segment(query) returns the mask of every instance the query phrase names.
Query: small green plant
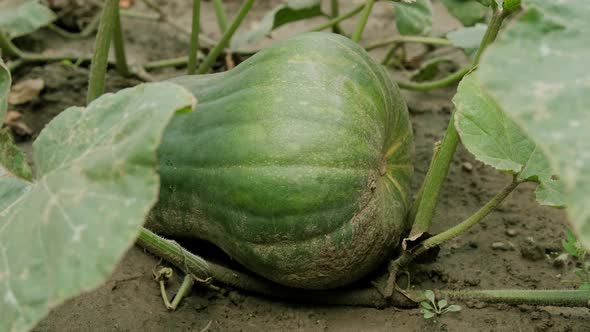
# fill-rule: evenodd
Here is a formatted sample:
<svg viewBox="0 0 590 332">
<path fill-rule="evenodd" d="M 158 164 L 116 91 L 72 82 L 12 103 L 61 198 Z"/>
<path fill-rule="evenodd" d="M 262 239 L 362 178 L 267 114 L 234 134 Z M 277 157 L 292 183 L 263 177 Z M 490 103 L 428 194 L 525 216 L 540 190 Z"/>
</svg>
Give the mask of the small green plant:
<svg viewBox="0 0 590 332">
<path fill-rule="evenodd" d="M 437 302 L 435 296 L 434 292 L 431 290 L 425 290 L 424 295 L 428 301 L 422 301 L 420 304 L 422 308 L 421 312 L 426 320 L 437 316 L 442 315 L 448 312 L 457 312 L 461 310 L 461 306 L 453 304 L 449 305 L 446 299 L 442 299 Z"/>
<path fill-rule="evenodd" d="M 567 253 L 561 254 L 567 256 L 572 256 L 578 264 L 573 270 L 574 273 L 578 279 L 574 283 L 579 284 L 578 289 L 583 290 L 590 290 L 590 260 L 587 259 L 588 253 L 572 232 L 568 229 L 566 232 L 566 238 L 562 242 L 562 246 Z"/>
</svg>

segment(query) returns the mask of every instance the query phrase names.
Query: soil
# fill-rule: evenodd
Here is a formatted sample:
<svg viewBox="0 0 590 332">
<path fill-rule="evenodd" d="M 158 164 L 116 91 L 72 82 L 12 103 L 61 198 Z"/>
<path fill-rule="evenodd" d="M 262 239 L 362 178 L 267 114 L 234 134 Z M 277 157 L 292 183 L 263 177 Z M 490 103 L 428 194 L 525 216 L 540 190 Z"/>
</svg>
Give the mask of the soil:
<svg viewBox="0 0 590 332">
<path fill-rule="evenodd" d="M 170 312 L 164 308 L 157 283 L 153 281 L 151 273 L 160 260 L 133 246 L 105 284 L 54 309 L 34 330 L 43 331 L 277 331 L 285 330 L 316 331 L 590 331 L 590 310 L 586 308 L 566 308 L 522 305 L 518 306 L 487 304 L 475 301 L 460 304 L 463 309 L 458 313 L 449 313 L 434 319 L 425 320 L 418 309 L 383 309 L 306 305 L 276 301 L 229 289 L 219 292 L 196 286 L 176 311 Z M 434 262 L 411 265 L 410 271 L 412 287 L 419 289 L 535 289 L 572 287 L 565 282 L 572 279 L 572 261 L 561 267 L 554 267 L 553 258 L 562 251 L 561 244 L 565 228 L 565 211 L 540 206 L 535 202 L 532 185 L 526 185 L 516 190 L 499 209 L 488 216 L 485 221 L 457 239 L 445 244 Z M 510 177 L 481 164 L 460 146 L 456 155 L 434 219 L 433 232 L 439 232 L 466 218 L 510 181 Z M 20 137 L 21 145 L 30 151 L 30 142 L 50 119 L 68 106 L 84 104 L 88 68 L 59 64 L 49 64 L 19 69 L 14 76 L 15 82 L 28 78 L 43 78 L 46 85 L 39 98 L 13 109 L 23 114 L 23 120 L 34 132 L 32 137 Z M 415 191 L 424 178 L 435 142 L 440 140 L 449 119 L 455 87 L 425 93 L 403 92 L 410 109 L 416 140 L 416 168 Z M 136 63 L 185 55 L 188 37 L 164 23 L 135 20 L 125 17 L 123 24 L 128 46 L 129 59 Z M 40 31 L 17 42 L 28 50 L 72 50 L 88 55 L 92 46 L 92 40 L 66 41 L 50 31 Z M 363 37 L 366 42 L 394 35 L 393 14 L 388 3 L 377 3 Z M 190 19 L 186 0 L 163 0 L 158 2 L 166 12 L 178 22 L 188 27 Z M 436 21 L 432 30 L 435 36 L 459 26 L 435 0 Z M 220 38 L 211 2 L 204 2 L 202 10 L 203 31 L 212 38 Z M 257 1 L 242 30 L 250 28 L 279 1 Z M 309 27 L 323 20 L 315 19 L 279 29 L 273 39 L 281 39 Z M 108 75 L 108 89 L 113 91 L 137 84 L 139 80 L 122 78 L 112 71 Z M 182 69 L 164 69 L 154 74 L 158 79 L 182 74 Z M 237 12 L 241 1 L 225 1 L 230 18 Z M 467 61 L 459 51 L 448 54 L 459 64 Z M 354 24 L 354 20 L 342 24 L 345 30 L 352 31 Z M 177 275 L 170 285 L 170 290 L 178 287 L 180 279 Z M 420 46 L 408 48 L 410 54 L 420 54 Z M 361 1 L 350 1 L 344 8 L 356 6 Z M 145 10 L 141 2 L 137 0 L 134 9 Z M 378 58 L 383 57 L 383 49 L 373 53 Z M 267 39 L 262 45 L 273 42 Z"/>
</svg>

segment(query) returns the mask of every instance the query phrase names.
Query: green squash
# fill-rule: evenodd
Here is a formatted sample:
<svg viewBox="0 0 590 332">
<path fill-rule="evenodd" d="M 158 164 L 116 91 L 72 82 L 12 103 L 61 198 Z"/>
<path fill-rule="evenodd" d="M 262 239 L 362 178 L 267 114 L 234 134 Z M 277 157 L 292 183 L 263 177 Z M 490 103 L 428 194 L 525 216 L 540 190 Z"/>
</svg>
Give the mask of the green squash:
<svg viewBox="0 0 590 332">
<path fill-rule="evenodd" d="M 197 112 L 176 115 L 167 129 L 159 151 L 161 182 L 160 200 L 148 219 L 147 227 L 163 235 L 199 238 L 212 242 L 251 271 L 283 285 L 312 289 L 334 288 L 358 280 L 383 262 L 397 246 L 407 227 L 406 216 L 410 202 L 409 185 L 412 174 L 413 137 L 406 106 L 397 88 L 383 68 L 360 47 L 345 37 L 328 33 L 307 33 L 278 43 L 258 53 L 228 72 L 208 75 L 182 77 L 172 80 L 193 92 L 198 100 Z"/>
</svg>

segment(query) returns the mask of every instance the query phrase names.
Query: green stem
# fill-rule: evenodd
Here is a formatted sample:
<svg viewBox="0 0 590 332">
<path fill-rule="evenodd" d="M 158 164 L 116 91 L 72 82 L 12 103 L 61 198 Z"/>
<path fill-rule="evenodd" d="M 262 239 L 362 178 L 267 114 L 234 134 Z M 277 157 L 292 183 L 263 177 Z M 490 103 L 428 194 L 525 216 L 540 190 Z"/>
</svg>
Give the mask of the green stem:
<svg viewBox="0 0 590 332">
<path fill-rule="evenodd" d="M 393 44 L 404 43 L 420 43 L 434 45 L 440 45 L 447 46 L 452 44 L 449 40 L 445 38 L 441 38 L 420 36 L 407 36 L 401 35 L 390 38 L 376 41 L 364 48 L 368 51 L 385 46 Z"/>
<path fill-rule="evenodd" d="M 464 67 L 448 76 L 439 80 L 427 82 L 422 82 L 418 83 L 410 82 L 397 81 L 398 86 L 402 89 L 417 91 L 428 91 L 440 88 L 446 87 L 460 80 L 472 69 L 469 65 L 468 67 Z"/>
<path fill-rule="evenodd" d="M 12 42 L 1 28 L 0 30 L 0 50 L 2 50 L 4 54 L 12 57 L 21 58 L 23 57 L 24 53 L 15 45 Z"/>
<path fill-rule="evenodd" d="M 523 304 L 553 306 L 582 307 L 590 307 L 590 291 L 586 290 L 526 290 L 508 289 L 506 290 L 470 290 L 448 291 L 441 291 L 442 295 L 454 300 L 478 300 L 490 303 Z"/>
<path fill-rule="evenodd" d="M 432 222 L 432 218 L 437 205 L 440 191 L 448 172 L 454 153 L 459 142 L 459 137 L 454 124 L 454 115 L 452 115 L 440 148 L 438 155 L 434 156 L 433 160 L 422 185 L 422 195 L 417 207 L 413 208 L 416 212 L 416 215 L 410 235 L 411 238 L 428 231 Z M 503 19 L 507 16 L 500 11 L 496 10 L 487 29 L 471 68 L 464 72 L 460 71 L 442 80 L 458 79 L 469 71 L 477 66 L 482 53 L 489 44 L 493 42 L 502 24 Z M 417 88 L 414 84 L 403 84 L 399 87 L 410 88 Z M 418 86 L 422 89 L 424 89 L 421 82 Z M 439 81 L 436 85 L 440 85 Z"/>
<path fill-rule="evenodd" d="M 438 151 L 434 156 L 422 186 L 420 199 L 416 202 L 420 204 L 415 210 L 416 212 L 413 226 L 409 236 L 411 238 L 417 237 L 429 230 L 434 212 L 436 208 L 441 188 L 447 175 L 452 159 L 459 141 L 459 137 L 454 125 L 454 114 L 452 114 L 444 137 Z"/>
<path fill-rule="evenodd" d="M 333 19 L 339 17 L 339 5 L 338 0 L 331 0 L 331 18 Z M 336 24 L 332 26 L 332 32 L 340 34 L 342 31 L 338 25 L 339 24 Z"/>
<path fill-rule="evenodd" d="M 497 194 L 474 214 L 460 223 L 448 229 L 443 232 L 429 238 L 422 242 L 416 250 L 412 250 L 412 254 L 416 256 L 433 247 L 437 246 L 462 234 L 481 221 L 492 211 L 506 199 L 509 195 L 521 182 L 514 180 Z M 444 152 L 441 148 L 441 154 Z"/>
<path fill-rule="evenodd" d="M 203 62 L 199 67 L 197 71 L 198 74 L 203 74 L 207 73 L 211 66 L 215 61 L 221 52 L 227 45 L 235 32 L 240 25 L 247 14 L 251 8 L 253 4 L 254 0 L 245 0 L 236 17 L 228 29 L 223 35 L 219 42 L 207 56 Z"/>
<path fill-rule="evenodd" d="M 487 29 L 483 37 L 472 64 L 473 68 L 474 68 L 478 65 L 482 55 L 487 47 L 495 40 L 500 29 L 503 21 L 507 16 L 507 14 L 501 10 L 497 9 L 494 12 Z"/>
<path fill-rule="evenodd" d="M 165 239 L 157 235 L 146 228 L 142 228 L 138 237 L 137 244 L 151 252 L 168 261 L 175 265 L 188 274 L 193 274 L 202 279 L 207 279 L 209 276 L 209 271 L 210 267 L 208 262 L 197 256 L 190 253 L 180 246 L 177 242 Z"/>
<path fill-rule="evenodd" d="M 347 289 L 319 291 L 288 288 L 248 274 L 208 262 L 186 250 L 174 241 L 165 239 L 142 227 L 137 243 L 141 247 L 173 264 L 188 275 L 203 280 L 211 278 L 215 281 L 243 290 L 279 299 L 318 304 L 349 305 L 381 308 L 390 305 L 406 308 L 415 307 L 417 303 L 425 299 L 422 291 L 413 291 L 405 292 L 408 297 L 397 291 L 389 303 L 382 296 L 375 288 L 361 289 Z M 589 306 L 590 291 L 567 290 L 469 290 L 467 291 L 441 291 L 442 295 L 454 300 L 462 300 L 477 299 L 489 302 L 524 304 L 576 306 Z"/>
<path fill-rule="evenodd" d="M 160 8 L 149 0 L 146 1 L 144 0 L 145 4 L 151 9 L 157 12 L 157 14 L 142 13 L 133 11 L 125 10 L 120 10 L 122 16 L 127 16 L 125 17 L 147 20 L 160 21 L 164 22 L 179 31 L 185 34 L 190 36 L 192 32 L 185 28 L 182 24 L 178 23 L 174 20 L 170 20 Z M 208 46 L 212 46 L 217 44 L 218 42 L 208 37 L 204 34 L 200 34 L 199 39 Z"/>
<path fill-rule="evenodd" d="M 471 216 L 462 222 L 441 233 L 427 239 L 415 247 L 409 250 L 405 250 L 397 259 L 391 261 L 388 266 L 389 276 L 383 288 L 382 292 L 385 297 L 391 297 L 394 293 L 396 277 L 398 271 L 409 264 L 417 257 L 424 253 L 429 249 L 445 242 L 460 235 L 481 221 L 495 208 L 521 183 L 513 179 L 513 181 L 481 208 Z M 421 229 L 419 224 L 414 224 L 412 231 L 408 238 L 411 240 L 415 240 L 421 236 L 424 231 L 425 233 L 428 229 Z M 448 158 L 448 153 L 442 146 L 439 150 L 435 150 L 435 159 Z M 430 197 L 427 192 L 421 190 L 421 195 L 417 200 L 426 207 L 427 201 Z M 418 220 L 419 216 L 415 218 Z"/>
<path fill-rule="evenodd" d="M 141 247 L 171 263 L 186 273 L 203 280 L 211 278 L 215 281 L 240 289 L 274 298 L 308 303 L 373 307 L 381 308 L 389 305 L 376 288 L 317 291 L 301 289 L 296 289 L 285 287 L 258 277 L 224 267 L 207 261 L 189 252 L 174 241 L 165 239 L 142 227 L 137 243 Z M 400 293 L 396 293 L 389 304 L 400 307 L 413 307 L 417 304 Z"/>
<path fill-rule="evenodd" d="M 100 15 L 95 15 L 92 19 L 83 29 L 83 30 L 77 33 L 73 33 L 65 30 L 59 27 L 54 24 L 49 24 L 48 28 L 64 38 L 73 39 L 83 39 L 89 37 L 97 28 L 99 24 L 100 20 Z"/>
<path fill-rule="evenodd" d="M 345 13 L 335 18 L 333 18 L 328 21 L 309 30 L 307 31 L 310 32 L 314 32 L 323 30 L 332 27 L 345 20 L 357 14 L 362 11 L 365 7 L 365 4 L 362 4 Z"/>
<path fill-rule="evenodd" d="M 188 61 L 188 56 L 183 56 L 185 57 L 182 57 L 152 61 L 144 64 L 143 66 L 146 70 L 150 70 L 168 67 L 173 67 L 187 65 Z"/>
<path fill-rule="evenodd" d="M 389 64 L 392 60 L 395 54 L 398 45 L 394 44 L 392 44 L 388 49 L 386 54 L 381 63 L 384 66 L 388 66 Z"/>
<path fill-rule="evenodd" d="M 189 294 L 192 287 L 194 283 L 192 276 L 186 274 L 181 285 L 173 299 L 172 303 L 169 301 L 165 287 L 165 283 L 163 280 L 159 281 L 161 294 L 166 308 L 173 311 L 177 308 L 180 302 L 185 295 Z"/>
<path fill-rule="evenodd" d="M 113 34 L 113 44 L 115 53 L 116 65 L 119 74 L 126 77 L 130 75 L 130 71 L 127 62 L 125 48 L 123 32 L 122 31 L 120 17 L 118 7 L 117 7 L 114 27 Z"/>
<path fill-rule="evenodd" d="M 372 9 L 373 5 L 375 1 L 373 0 L 368 0 L 366 3 L 354 33 L 353 34 L 351 38 L 354 41 L 358 43 L 360 40 L 365 27 Z"/>
<path fill-rule="evenodd" d="M 191 39 L 188 60 L 188 74 L 190 75 L 196 73 L 197 55 L 199 47 L 199 40 L 200 18 L 200 0 L 193 0 L 193 5 L 192 28 Z"/>
<path fill-rule="evenodd" d="M 227 30 L 227 18 L 223 4 L 224 3 L 220 0 L 213 0 L 213 2 L 217 19 L 220 31 L 223 35 Z"/>
<path fill-rule="evenodd" d="M 91 64 L 87 97 L 87 103 L 89 103 L 103 94 L 108 60 L 109 48 L 116 20 L 119 1 L 117 0 L 106 0 L 102 13 L 95 44 L 95 52 Z"/>
</svg>

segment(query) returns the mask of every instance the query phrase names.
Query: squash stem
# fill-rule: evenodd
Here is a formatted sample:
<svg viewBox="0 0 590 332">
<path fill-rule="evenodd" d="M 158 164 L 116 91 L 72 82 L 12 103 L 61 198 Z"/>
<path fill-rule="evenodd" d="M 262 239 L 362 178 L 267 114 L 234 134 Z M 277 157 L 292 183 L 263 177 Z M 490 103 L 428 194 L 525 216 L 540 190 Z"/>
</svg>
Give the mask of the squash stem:
<svg viewBox="0 0 590 332">
<path fill-rule="evenodd" d="M 333 19 L 338 17 L 339 15 L 339 5 L 338 0 L 331 0 L 331 18 Z M 335 33 L 340 34 L 343 32 L 342 31 L 338 24 L 334 24 L 332 27 L 332 32 Z"/>
<path fill-rule="evenodd" d="M 401 293 L 395 293 L 390 302 L 386 301 L 376 288 L 317 291 L 313 290 L 297 289 L 282 286 L 267 280 L 209 262 L 183 248 L 174 241 L 165 239 L 142 227 L 137 244 L 153 254 L 166 260 L 187 274 L 197 279 L 206 280 L 211 279 L 220 283 L 246 291 L 274 298 L 307 303 L 374 307 L 381 308 L 390 304 L 399 307 L 415 307 L 416 303 Z"/>
<path fill-rule="evenodd" d="M 508 197 L 508 196 L 521 182 L 513 178 L 513 181 L 497 194 L 481 208 L 471 216 L 460 223 L 441 233 L 427 239 L 416 246 L 408 250 L 404 250 L 402 254 L 396 259 L 391 261 L 388 267 L 389 275 L 382 292 L 386 298 L 394 293 L 396 277 L 398 271 L 409 264 L 417 257 L 425 253 L 430 249 L 458 236 L 462 234 L 481 221 L 492 211 Z M 416 231 L 416 226 L 411 230 L 418 233 L 410 233 L 409 240 L 415 240 L 421 236 L 427 230 L 421 231 Z M 440 158 L 444 148 L 442 148 L 435 153 L 437 158 Z M 427 199 L 423 195 L 422 200 Z"/>
<path fill-rule="evenodd" d="M 91 64 L 88 88 L 87 97 L 87 103 L 89 103 L 103 94 L 105 82 L 106 72 L 108 61 L 108 57 L 111 40 L 115 25 L 119 3 L 119 0 L 106 0 L 101 16 L 95 43 L 95 50 Z"/>
<path fill-rule="evenodd" d="M 413 256 L 417 256 L 431 248 L 437 246 L 462 234 L 481 221 L 492 211 L 506 199 L 510 194 L 521 182 L 513 179 L 513 181 L 496 195 L 475 213 L 460 223 L 443 232 L 429 238 L 422 242 L 417 248 L 412 250 L 411 252 Z"/>
<path fill-rule="evenodd" d="M 223 35 L 219 42 L 207 56 L 203 62 L 199 67 L 197 71 L 198 74 L 204 74 L 208 72 L 211 66 L 215 61 L 221 52 L 227 45 L 235 32 L 240 25 L 247 14 L 251 8 L 253 4 L 254 0 L 245 0 L 236 17 L 228 29 Z"/>
<path fill-rule="evenodd" d="M 193 33 L 188 29 L 186 29 L 184 25 L 180 23 L 174 18 L 170 19 L 162 9 L 156 4 L 151 0 L 143 0 L 144 4 L 150 9 L 156 12 L 158 15 L 152 15 L 150 14 L 127 10 L 121 10 L 121 14 L 128 17 L 133 18 L 146 20 L 150 20 L 161 21 L 169 25 L 177 30 L 190 36 Z M 209 46 L 214 46 L 218 42 L 208 37 L 204 34 L 199 35 L 200 40 Z"/>
<path fill-rule="evenodd" d="M 459 141 L 459 137 L 454 124 L 454 113 L 451 117 L 441 145 L 439 153 L 434 157 L 421 188 L 421 195 L 417 201 L 419 203 L 417 207 L 413 208 L 416 212 L 416 216 L 413 222 L 413 226 L 410 233 L 410 237 L 416 236 L 428 231 L 432 222 L 432 218 L 437 205 L 441 188 L 447 175 L 454 154 Z M 494 14 L 480 45 L 478 52 L 470 68 L 461 70 L 443 80 L 448 82 L 449 78 L 457 80 L 471 70 L 475 69 L 483 52 L 488 45 L 493 42 L 506 16 L 500 9 L 494 11 Z M 418 84 L 414 85 L 404 85 L 405 88 L 411 87 L 414 88 L 423 84 Z M 426 83 L 428 88 L 432 87 L 432 83 Z M 439 82 L 434 85 L 439 85 Z"/>
<path fill-rule="evenodd" d="M 74 33 L 68 31 L 63 29 L 52 23 L 52 24 L 48 25 L 48 28 L 57 34 L 64 38 L 77 40 L 78 39 L 83 39 L 89 37 L 97 28 L 99 24 L 101 15 L 97 13 L 92 19 L 80 32 Z"/>
<path fill-rule="evenodd" d="M 124 38 L 121 26 L 120 16 L 118 8 L 115 12 L 116 17 L 115 18 L 113 34 L 113 44 L 115 53 L 116 65 L 119 74 L 126 77 L 130 75 L 130 71 L 127 62 L 125 49 Z"/>
<path fill-rule="evenodd" d="M 181 301 L 184 296 L 190 294 L 190 290 L 191 290 L 194 283 L 193 277 L 189 275 L 185 275 L 185 276 L 181 285 L 173 299 L 172 302 L 170 302 L 167 294 L 164 280 L 160 280 L 159 282 L 161 295 L 163 299 L 165 307 L 169 310 L 173 311 L 177 308 Z"/>
<path fill-rule="evenodd" d="M 575 307 L 590 307 L 590 290 L 566 290 L 562 289 L 550 290 L 529 290 L 507 289 L 505 290 L 475 290 L 441 291 L 442 296 L 450 299 L 463 301 L 468 300 L 478 300 L 490 303 L 521 304 Z"/>
<path fill-rule="evenodd" d="M 2 29 L 0 27 L 0 48 L 4 53 L 6 55 L 17 58 L 22 58 L 24 57 L 24 53 L 15 45 L 14 45 L 10 39 Z"/>
<path fill-rule="evenodd" d="M 194 74 L 196 71 L 197 55 L 199 47 L 199 40 L 200 18 L 200 0 L 193 0 L 193 8 L 192 23 L 191 38 L 189 54 L 188 59 L 188 66 L 187 70 L 189 75 Z"/>
<path fill-rule="evenodd" d="M 420 36 L 407 36 L 402 35 L 380 40 L 378 40 L 367 46 L 364 48 L 368 51 L 385 46 L 402 43 L 419 43 L 433 45 L 437 45 L 448 46 L 453 44 L 449 40 L 445 38 L 441 38 Z"/>
<path fill-rule="evenodd" d="M 357 306 L 382 308 L 388 306 L 407 308 L 416 307 L 419 302 L 425 300 L 423 292 L 418 290 L 406 291 L 397 290 L 390 299 L 386 300 L 376 288 L 358 289 L 341 289 L 320 291 L 288 288 L 249 274 L 227 268 L 207 261 L 189 252 L 174 241 L 165 239 L 142 227 L 137 244 L 152 253 L 168 261 L 187 274 L 185 279 L 207 280 L 211 278 L 215 281 L 246 291 L 274 298 L 306 303 Z M 523 304 L 569 306 L 590 306 L 590 291 L 572 290 L 482 290 L 450 291 L 440 291 L 442 296 L 455 300 L 465 300 L 476 299 L 493 303 Z M 174 304 L 176 297 L 170 305 Z"/>
<path fill-rule="evenodd" d="M 213 0 L 213 3 L 218 23 L 220 31 L 222 34 L 226 32 L 228 24 L 224 6 L 222 1 L 220 0 Z"/>
<path fill-rule="evenodd" d="M 428 82 L 424 82 L 418 83 L 412 82 L 396 81 L 399 87 L 402 89 L 417 91 L 423 91 L 423 92 L 445 87 L 449 86 L 454 83 L 460 80 L 471 70 L 471 66 L 467 66 L 462 68 L 446 77 L 442 78 L 443 79 Z"/>
<path fill-rule="evenodd" d="M 306 32 L 315 32 L 323 30 L 332 27 L 345 20 L 357 14 L 362 11 L 365 7 L 365 4 L 362 4 L 345 13 L 337 17 L 335 17 L 326 22 L 311 29 Z"/>
<path fill-rule="evenodd" d="M 365 5 L 359 21 L 357 25 L 356 29 L 351 38 L 354 41 L 358 43 L 360 40 L 365 27 L 372 9 L 373 5 L 375 1 L 373 0 L 368 0 Z"/>
</svg>

